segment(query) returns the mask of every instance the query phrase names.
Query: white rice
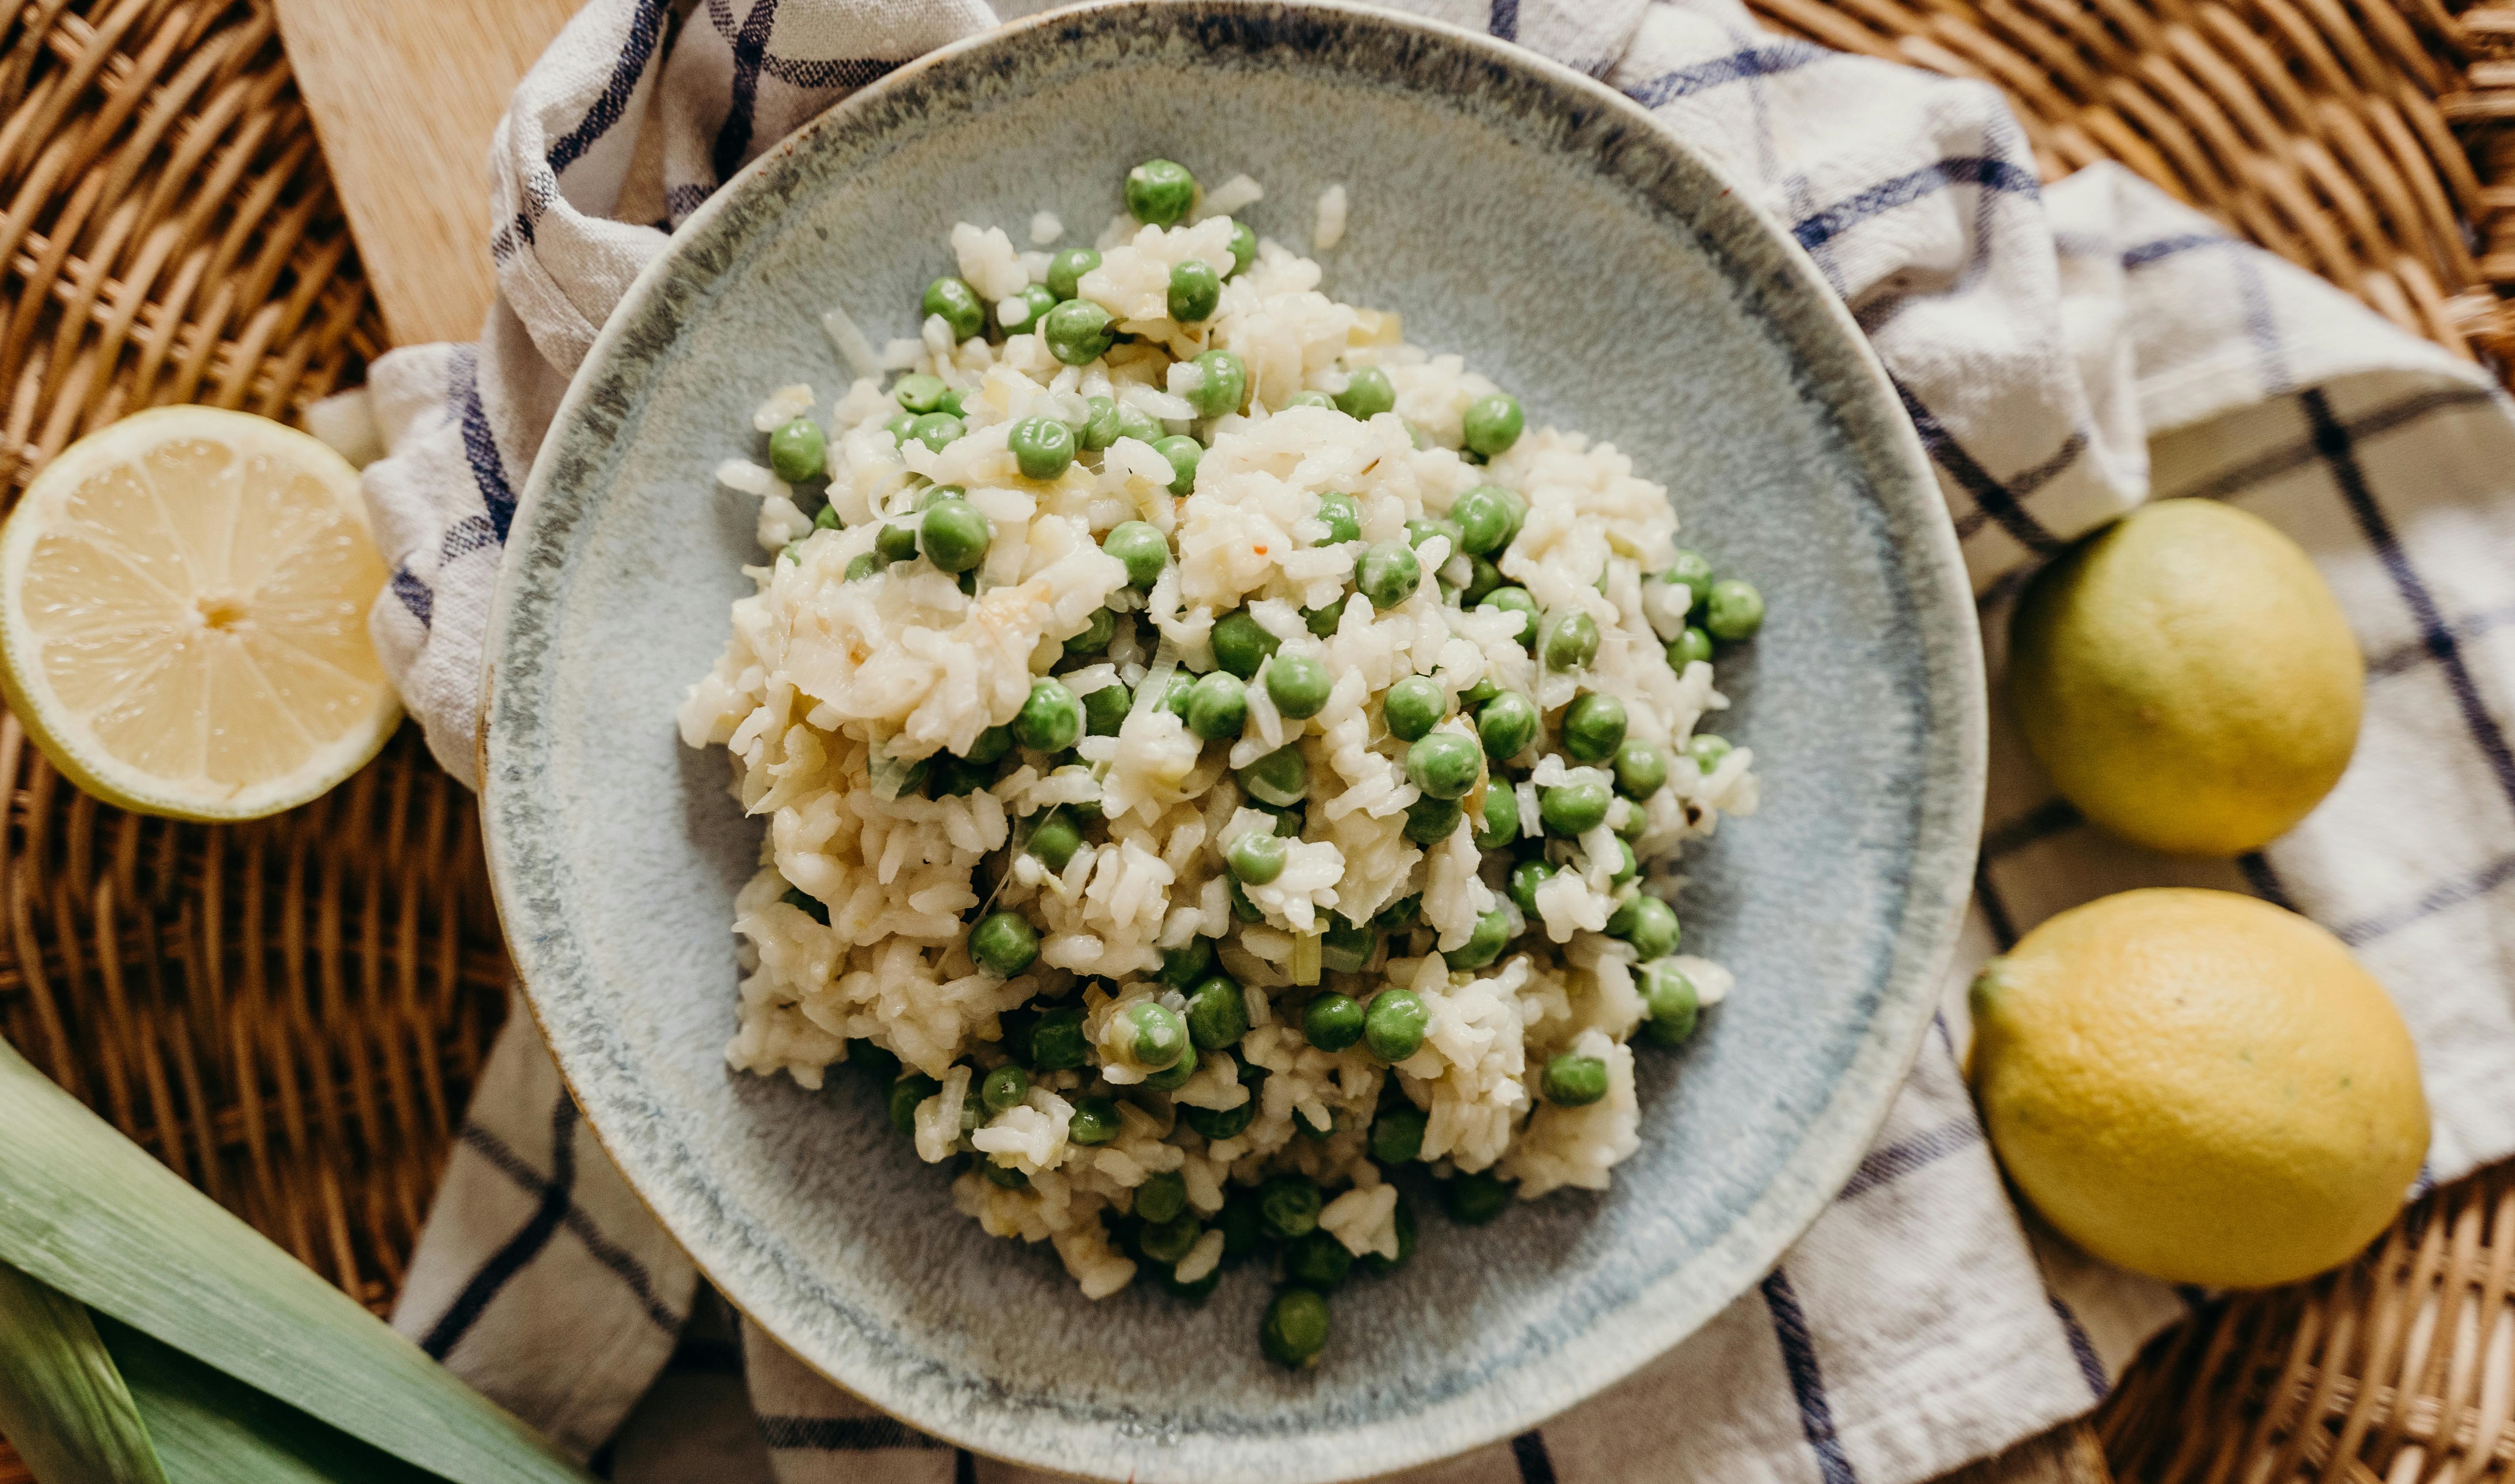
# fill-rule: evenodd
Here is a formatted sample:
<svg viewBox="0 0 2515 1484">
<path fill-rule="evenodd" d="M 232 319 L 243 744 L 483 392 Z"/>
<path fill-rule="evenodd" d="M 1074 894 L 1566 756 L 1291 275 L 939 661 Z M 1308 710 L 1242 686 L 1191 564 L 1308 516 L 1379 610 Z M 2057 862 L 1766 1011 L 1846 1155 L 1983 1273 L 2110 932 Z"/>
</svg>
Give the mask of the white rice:
<svg viewBox="0 0 2515 1484">
<path fill-rule="evenodd" d="M 1355 1256 L 1400 1257 L 1399 1194 L 1369 1154 L 1367 1131 L 1387 1106 L 1423 1110 L 1422 1159 L 1443 1178 L 1491 1170 L 1530 1199 L 1566 1184 L 1598 1190 L 1640 1141 L 1630 1039 L 1643 1016 L 1632 947 L 1603 932 L 1627 887 L 1615 823 L 1626 821 L 1643 890 L 1673 895 L 1680 847 L 1757 803 L 1752 752 L 1735 748 L 1705 773 L 1682 747 L 1723 699 L 1705 662 L 1672 671 L 1662 649 L 1686 624 L 1685 588 L 1645 578 L 1670 565 L 1677 526 L 1665 492 L 1611 445 L 1535 425 L 1487 466 L 1460 453 L 1466 408 L 1497 388 L 1451 356 L 1405 344 L 1395 314 L 1341 304 L 1320 291 L 1320 267 L 1267 240 L 1202 324 L 1169 319 L 1170 269 L 1189 258 L 1228 265 L 1231 212 L 1262 196 L 1244 176 L 1211 192 L 1203 219 L 1174 228 L 1114 225 L 1081 289 L 1129 338 L 1084 368 L 1060 364 L 1020 314 L 989 313 L 1008 333 L 955 343 L 939 316 L 882 353 L 836 309 L 824 322 L 859 379 L 827 412 L 829 529 L 804 514 L 816 495 L 745 459 L 720 466 L 718 482 L 760 501 L 758 593 L 734 602 L 728 645 L 679 713 L 685 742 L 728 749 L 736 798 L 765 824 L 761 869 L 735 902 L 744 974 L 731 1065 L 815 1087 L 853 1042 L 871 1043 L 940 1086 L 914 1108 L 914 1147 L 928 1163 L 967 1162 L 954 1201 L 993 1234 L 1051 1245 L 1089 1298 L 1116 1293 L 1137 1270 L 1111 1233 L 1148 1178 L 1176 1173 L 1200 1220 L 1270 1175 L 1304 1175 L 1328 1192 L 1319 1226 Z M 1545 788 L 1611 777 L 1553 752 L 1559 709 L 1586 690 L 1622 700 L 1634 736 L 1670 757 L 1668 785 L 1545 854 L 1559 867 L 1523 911 L 1505 890 L 1510 852 L 1479 850 L 1468 820 L 1428 847 L 1408 841 L 1407 744 L 1388 736 L 1381 698 L 1411 676 L 1429 676 L 1452 700 L 1450 729 L 1475 736 L 1456 698 L 1483 682 L 1532 697 L 1546 717 L 1535 766 L 1496 778 L 1526 836 L 1539 834 Z M 1428 579 L 1385 611 L 1352 590 L 1358 545 L 1329 545 L 1318 497 L 1350 494 L 1366 543 L 1391 541 L 1486 482 L 1518 492 L 1528 513 L 1497 566 L 1547 612 L 1585 611 L 1602 635 L 1595 660 L 1576 672 L 1541 671 L 1518 637 L 1519 615 L 1446 602 L 1430 570 L 1470 571 L 1440 534 L 1420 545 Z M 1305 721 L 1283 718 L 1257 676 L 1243 736 L 1208 745 L 1153 697 L 1171 671 L 1213 672 L 1215 621 L 1242 607 L 1279 642 L 1272 664 L 1312 658 L 1334 679 L 1327 705 Z M 1251 1028 L 1165 1093 L 1106 1052 L 1126 1041 L 1130 1006 L 1186 1002 L 1153 973 L 1198 937 L 1238 984 Z M 1045 673 L 1082 694 L 1139 685 L 1116 734 L 1085 738 L 1076 760 L 1012 749 L 983 790 L 925 798 L 910 769 L 965 753 L 1010 721 Z M 1043 482 L 1020 476 L 1008 434 L 1028 416 L 1081 423 L 1100 396 L 1206 444 L 1191 495 L 1173 497 L 1165 455 L 1131 435 Z M 934 484 L 958 484 L 994 530 L 972 593 L 920 557 L 845 576 Z M 1243 797 L 1232 768 L 1297 746 L 1311 781 L 1282 875 L 1232 899 L 1223 851 L 1277 819 Z M 1083 1068 L 1035 1074 L 1021 1101 L 967 1127 L 978 1082 L 1004 1064 L 1010 1011 L 1076 1008 L 1094 1051 Z M 1366 1002 L 1395 987 L 1420 996 L 1427 1014 L 1422 1047 L 1391 1067 L 1359 1044 L 1331 1053 L 1303 1040 L 1302 1006 L 1330 989 Z M 895 439 L 877 367 L 939 377 L 960 398 L 965 433 L 940 451 Z M 962 224 L 950 235 L 956 268 L 991 306 L 1017 305 L 1047 265 L 997 228 Z M 1419 897 L 1408 925 L 1381 932 L 1362 969 L 1298 972 L 1332 916 L 1358 924 Z M 1037 961 L 1008 979 L 973 962 L 968 936 L 980 908 L 1019 913 L 1039 933 Z M 1122 520 L 1145 520 L 1170 540 L 1171 563 L 1146 594 L 1097 543 Z M 1197 353 L 1213 348 L 1242 358 L 1251 394 L 1242 411 L 1196 422 Z M 1552 1106 L 1537 1091 L 1546 1058 L 1568 1052 L 1603 1063 L 1607 1093 L 1583 1107 Z M 1365 421 L 1288 398 L 1340 392 L 1366 366 L 1387 374 L 1397 407 Z M 1058 870 L 1022 848 L 1052 808 L 1083 825 L 1084 843 Z M 1496 912 L 1515 930 L 1504 956 L 1471 971 L 1445 963 Z M 810 387 L 770 391 L 754 421 L 762 433 L 817 411 Z M 1114 1096 L 1121 1129 L 1107 1143 L 1073 1141 L 1078 1107 Z M 1170 1272 L 1179 1285 L 1212 1279 L 1225 1245 L 1209 1229 Z M 1670 959 L 1710 1007 L 1732 987 L 1725 969 L 1690 955 Z M 1069 659 L 1063 646 L 1107 606 L 1117 617 L 1107 652 Z M 1344 192 L 1320 196 L 1314 241 L 1325 251 L 1343 235 Z M 1189 1119 L 1246 1113 L 1246 1127 L 1209 1140 Z M 1057 241 L 1064 226 L 1046 212 L 1027 225 L 1032 245 Z"/>
</svg>

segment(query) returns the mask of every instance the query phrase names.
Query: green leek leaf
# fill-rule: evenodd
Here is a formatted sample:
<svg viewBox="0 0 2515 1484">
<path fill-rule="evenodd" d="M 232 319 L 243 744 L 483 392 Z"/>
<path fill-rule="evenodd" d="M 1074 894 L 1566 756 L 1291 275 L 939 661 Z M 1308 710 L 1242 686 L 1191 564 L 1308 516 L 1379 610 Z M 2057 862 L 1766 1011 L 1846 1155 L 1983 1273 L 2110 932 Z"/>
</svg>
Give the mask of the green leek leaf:
<svg viewBox="0 0 2515 1484">
<path fill-rule="evenodd" d="M 43 1484 L 167 1484 L 167 1477 L 139 1408 L 84 1305 L 11 1268 L 0 1264 L 0 1429 Z"/>
<path fill-rule="evenodd" d="M 471 1389 L 358 1304 L 141 1150 L 0 1043 L 0 1261 L 382 1451 L 458 1484 L 583 1484 L 588 1479 L 546 1439 Z"/>
<path fill-rule="evenodd" d="M 382 1452 L 223 1373 L 109 1318 L 100 1318 L 96 1326 L 115 1360 L 161 1454 L 172 1484 L 431 1484 L 435 1476 Z"/>
</svg>

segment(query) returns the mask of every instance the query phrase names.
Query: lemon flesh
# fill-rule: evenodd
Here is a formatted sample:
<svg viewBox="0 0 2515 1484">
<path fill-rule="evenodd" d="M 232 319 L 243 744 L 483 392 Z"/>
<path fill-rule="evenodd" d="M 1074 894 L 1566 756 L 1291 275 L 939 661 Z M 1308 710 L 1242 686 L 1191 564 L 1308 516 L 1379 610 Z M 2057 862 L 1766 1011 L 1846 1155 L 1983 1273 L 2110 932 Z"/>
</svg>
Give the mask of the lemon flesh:
<svg viewBox="0 0 2515 1484">
<path fill-rule="evenodd" d="M 2302 819 L 2341 777 L 2359 735 L 2364 684 L 2363 659 L 2336 601 L 2304 551 L 2257 516 L 2213 501 L 2177 498 L 2139 509 L 2046 568 L 2031 584 L 2012 619 L 2007 690 L 2025 741 L 2065 798 L 2092 822 L 2123 839 L 2165 853 L 2229 857 L 2258 848 Z"/>
<path fill-rule="evenodd" d="M 186 405 L 140 413 L 72 445 L 40 473 L 0 531 L 0 680 L 13 713 L 56 765 L 81 787 L 119 807 L 202 821 L 249 818 L 276 812 L 320 795 L 369 761 L 392 732 L 400 708 L 369 641 L 365 616 L 387 574 L 369 534 L 353 470 L 338 454 L 305 434 L 252 415 Z"/>
<path fill-rule="evenodd" d="M 1992 1143 L 2016 1186 L 2052 1226 L 2098 1258 L 2172 1282 L 2260 1288 L 2295 1280 L 2349 1259 L 2393 1221 L 2429 1145 L 2429 1121 L 2412 1042 L 2391 1001 L 2335 937 L 2302 917 L 2236 893 L 2177 888 L 2122 892 L 2051 918 L 1986 969 L 1973 987 L 1972 1083 Z"/>
</svg>

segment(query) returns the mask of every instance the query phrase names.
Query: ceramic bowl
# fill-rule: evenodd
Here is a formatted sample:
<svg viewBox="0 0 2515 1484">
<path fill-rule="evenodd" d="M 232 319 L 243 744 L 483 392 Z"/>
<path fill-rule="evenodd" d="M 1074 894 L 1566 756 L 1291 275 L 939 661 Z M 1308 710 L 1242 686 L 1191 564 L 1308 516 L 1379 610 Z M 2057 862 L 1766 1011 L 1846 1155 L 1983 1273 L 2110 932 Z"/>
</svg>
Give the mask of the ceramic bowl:
<svg viewBox="0 0 2515 1484">
<path fill-rule="evenodd" d="M 558 1064 L 621 1171 L 748 1318 L 829 1377 L 932 1435 L 998 1457 L 1096 1477 L 1278 1483 L 1373 1475 L 1517 1432 L 1604 1387 L 1680 1340 L 1766 1272 L 1854 1169 L 1915 1054 L 1968 886 L 1981 794 L 1984 703 L 1972 608 L 1942 502 L 1879 365 L 1805 257 L 1631 103 L 1533 54 L 1426 21 L 1352 9 L 1192 2 L 1058 12 L 934 54 L 857 95 L 759 160 L 696 213 L 614 313 L 565 397 L 515 519 L 490 632 L 483 801 L 496 890 L 518 969 Z M 1265 1277 L 1241 1270 L 1199 1307 L 1141 1283 L 1101 1303 L 1084 1300 L 1049 1250 L 992 1239 L 952 1210 L 947 1178 L 886 1128 L 876 1089 L 846 1074 L 819 1092 L 728 1070 L 722 1053 L 736 1019 L 731 898 L 757 863 L 763 828 L 728 798 L 725 758 L 677 741 L 675 706 L 719 653 L 753 546 L 754 502 L 715 485 L 719 460 L 758 454 L 749 412 L 775 386 L 803 379 L 829 398 L 848 380 L 818 320 L 838 304 L 876 340 L 907 333 L 956 220 L 1025 228 L 1046 208 L 1088 242 L 1118 208 L 1124 169 L 1159 154 L 1214 182 L 1248 171 L 1268 192 L 1245 219 L 1306 252 L 1322 188 L 1346 186 L 1351 227 L 1321 262 L 1339 298 L 1402 310 L 1411 341 L 1464 357 L 1523 397 L 1530 418 L 1609 438 L 1673 493 L 1689 543 L 1761 584 L 1771 619 L 1719 672 L 1734 708 L 1717 728 L 1757 752 L 1765 804 L 1689 855 L 1686 946 L 1732 966 L 1739 988 L 1686 1050 L 1642 1056 L 1642 1145 L 1603 1194 L 1564 1192 L 1469 1230 L 1425 1210 L 1421 1252 L 1396 1275 L 1346 1285 L 1323 1364 L 1296 1376 L 1259 1357 Z"/>
</svg>

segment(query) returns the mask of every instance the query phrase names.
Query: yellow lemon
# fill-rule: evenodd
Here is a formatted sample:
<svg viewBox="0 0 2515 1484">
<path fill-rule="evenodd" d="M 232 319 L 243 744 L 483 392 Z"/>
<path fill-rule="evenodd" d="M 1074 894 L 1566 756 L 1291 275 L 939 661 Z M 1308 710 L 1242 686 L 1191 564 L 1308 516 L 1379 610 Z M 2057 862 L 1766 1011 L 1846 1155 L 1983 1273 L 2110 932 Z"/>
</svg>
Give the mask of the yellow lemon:
<svg viewBox="0 0 2515 1484">
<path fill-rule="evenodd" d="M 1970 994 L 1976 1033 L 1969 1075 L 1992 1141 L 2016 1186 L 2054 1227 L 2100 1259 L 2165 1279 L 2214 1286 L 2262 1287 L 2296 1280 L 2348 1259 L 2393 1220 L 2427 1149 L 2430 1129 L 2413 1045 L 2391 1001 L 2335 937 L 2304 918 L 2245 895 L 2175 887 L 2123 892 L 2053 917 L 1982 970 Z"/>
<path fill-rule="evenodd" d="M 2257 848 L 2301 820 L 2340 778 L 2355 746 L 2363 702 L 2364 663 L 2335 599 L 2303 550 L 2256 516 L 2215 501 L 2164 501 L 2134 512 L 2051 564 L 2031 583 L 2012 620 L 2007 689 L 2025 740 L 2064 797 L 2089 820 L 2125 840 L 2167 853 L 2227 856 Z"/>
<path fill-rule="evenodd" d="M 0 688 L 28 734 L 64 774 L 94 795 L 124 808 L 204 821 L 260 817 L 315 798 L 366 763 L 393 731 L 400 709 L 368 639 L 366 614 L 387 574 L 369 534 L 353 469 L 321 442 L 262 417 L 185 405 L 139 413 L 72 445 L 42 470 L 0 530 Z"/>
</svg>

